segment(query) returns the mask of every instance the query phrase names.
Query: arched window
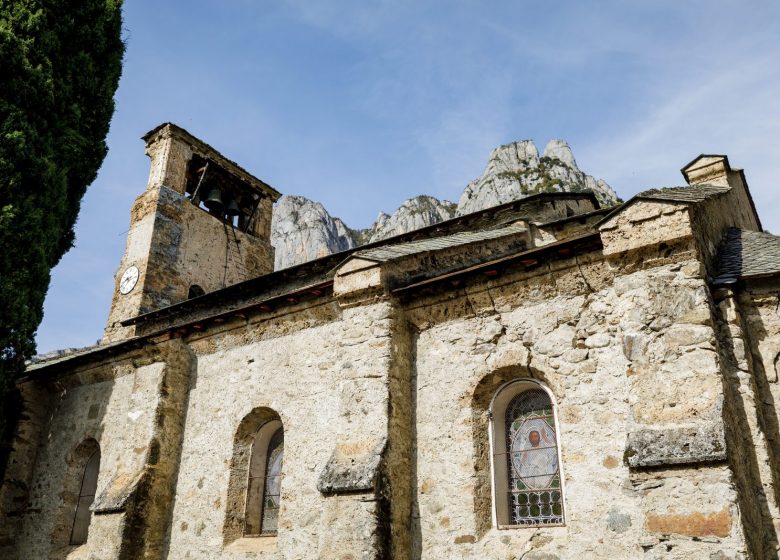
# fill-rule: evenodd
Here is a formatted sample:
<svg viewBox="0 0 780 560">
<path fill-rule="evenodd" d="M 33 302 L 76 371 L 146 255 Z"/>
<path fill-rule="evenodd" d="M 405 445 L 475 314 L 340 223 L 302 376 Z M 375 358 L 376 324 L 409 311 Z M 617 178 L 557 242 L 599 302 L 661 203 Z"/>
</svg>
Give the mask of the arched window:
<svg viewBox="0 0 780 560">
<path fill-rule="evenodd" d="M 564 523 L 563 487 L 561 474 L 557 424 L 554 402 L 548 390 L 534 380 L 518 380 L 507 383 L 498 390 L 493 399 L 490 409 L 491 424 L 490 435 L 493 483 L 494 523 L 498 526 L 526 526 L 559 525 Z"/>
<path fill-rule="evenodd" d="M 258 407 L 247 414 L 238 425 L 235 437 L 232 458 L 230 464 L 225 513 L 224 542 L 227 545 L 243 537 L 275 536 L 277 532 L 283 474 L 284 430 L 279 414 L 270 408 Z"/>
<path fill-rule="evenodd" d="M 90 509 L 95 497 L 100 461 L 100 450 L 95 441 L 95 448 L 91 452 L 87 461 L 81 477 L 81 482 L 69 541 L 71 545 L 80 545 L 85 543 L 87 539 L 88 530 L 91 520 L 91 513 Z"/>
<path fill-rule="evenodd" d="M 189 287 L 188 294 L 188 300 L 193 298 L 198 297 L 205 295 L 205 291 L 200 285 L 194 284 Z"/>
<path fill-rule="evenodd" d="M 284 431 L 280 420 L 271 420 L 262 425 L 253 439 L 250 459 L 247 492 L 244 535 L 249 536 L 267 535 L 271 536 L 276 534 L 280 499 L 284 441 Z"/>
</svg>

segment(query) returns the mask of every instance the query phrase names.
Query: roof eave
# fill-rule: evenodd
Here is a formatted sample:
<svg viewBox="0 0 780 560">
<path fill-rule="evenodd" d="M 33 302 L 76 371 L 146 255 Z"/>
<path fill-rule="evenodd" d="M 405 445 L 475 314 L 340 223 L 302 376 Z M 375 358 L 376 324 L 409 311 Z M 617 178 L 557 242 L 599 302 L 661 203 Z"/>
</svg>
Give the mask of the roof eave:
<svg viewBox="0 0 780 560">
<path fill-rule="evenodd" d="M 283 279 L 285 275 L 294 275 L 299 271 L 314 267 L 318 264 L 335 261 L 334 265 L 330 266 L 327 271 L 322 273 L 326 277 L 331 277 L 339 267 L 352 258 L 356 252 L 385 245 L 390 245 L 411 237 L 451 226 L 460 221 L 466 222 L 479 216 L 499 212 L 517 205 L 527 204 L 545 200 L 568 199 L 589 199 L 597 210 L 601 209 L 593 192 L 574 193 L 570 192 L 555 192 L 553 193 L 541 193 L 453 218 L 415 230 L 325 256 L 284 269 L 274 271 L 194 298 L 180 302 L 127 319 L 122 325 L 135 325 L 167 316 L 171 316 L 188 307 L 213 302 L 217 302 L 233 293 L 245 290 L 251 290 L 253 285 L 262 280 L 267 282 L 271 276 L 276 275 Z M 570 218 L 575 219 L 579 214 Z"/>
<path fill-rule="evenodd" d="M 594 244 L 592 246 L 601 248 L 601 235 L 597 232 L 591 232 L 583 235 L 536 247 L 494 259 L 441 275 L 417 281 L 411 284 L 395 288 L 391 293 L 399 295 L 409 293 L 415 290 L 458 277 L 464 276 L 478 272 L 498 268 L 503 268 L 520 264 L 525 260 L 539 260 L 534 258 L 550 253 L 562 255 L 567 257 L 571 255 L 571 246 Z"/>
<path fill-rule="evenodd" d="M 96 347 L 88 351 L 60 357 L 52 358 L 51 360 L 35 363 L 26 368 L 26 373 L 31 372 L 37 373 L 34 377 L 28 374 L 18 379 L 16 383 L 23 383 L 39 377 L 38 374 L 46 370 L 60 370 L 66 363 L 70 366 L 88 363 L 104 355 L 110 355 L 114 352 L 120 353 L 136 349 L 146 342 L 171 333 L 175 333 L 188 330 L 197 325 L 220 324 L 225 322 L 228 318 L 245 316 L 250 312 L 262 310 L 264 306 L 276 306 L 272 309 L 279 309 L 279 302 L 287 302 L 287 305 L 294 304 L 289 299 L 311 294 L 315 297 L 322 297 L 332 289 L 333 281 L 328 280 L 317 284 L 310 285 L 249 304 L 204 317 L 193 318 L 176 324 L 157 329 L 152 332 L 142 335 Z"/>
</svg>

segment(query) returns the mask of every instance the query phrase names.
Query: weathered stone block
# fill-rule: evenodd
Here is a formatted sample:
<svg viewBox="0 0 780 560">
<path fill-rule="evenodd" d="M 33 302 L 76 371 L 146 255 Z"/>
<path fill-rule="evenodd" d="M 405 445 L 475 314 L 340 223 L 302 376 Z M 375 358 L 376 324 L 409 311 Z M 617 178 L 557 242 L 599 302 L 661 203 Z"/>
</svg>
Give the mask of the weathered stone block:
<svg viewBox="0 0 780 560">
<path fill-rule="evenodd" d="M 568 350 L 573 348 L 576 337 L 576 331 L 570 325 L 562 325 L 550 333 L 542 337 L 538 343 L 536 348 L 539 353 L 554 357 L 560 356 Z"/>
<path fill-rule="evenodd" d="M 386 443 L 386 439 L 374 442 L 341 443 L 337 445 L 327 463 L 320 474 L 317 483 L 317 489 L 325 495 L 342 493 L 369 492 L 376 490 L 379 473 L 379 468 Z"/>
<path fill-rule="evenodd" d="M 601 332 L 590 336 L 586 339 L 584 343 L 587 348 L 601 348 L 607 346 L 610 342 L 610 338 L 609 333 Z"/>
<path fill-rule="evenodd" d="M 609 530 L 618 533 L 623 533 L 630 529 L 632 524 L 630 515 L 624 513 L 614 508 L 609 511 L 607 518 L 607 526 Z"/>
<path fill-rule="evenodd" d="M 133 498 L 138 489 L 145 474 L 145 470 L 141 470 L 133 475 L 120 474 L 114 477 L 106 485 L 103 491 L 96 497 L 91 510 L 98 514 L 124 511 L 128 504 Z"/>
<path fill-rule="evenodd" d="M 645 357 L 649 343 L 649 337 L 640 333 L 628 333 L 623 335 L 623 351 L 626 358 L 632 361 L 641 360 Z"/>
<path fill-rule="evenodd" d="M 726 460 L 726 449 L 724 429 L 720 421 L 700 426 L 687 428 L 645 429 L 629 432 L 625 456 L 629 467 L 649 467 L 678 464 L 722 461 Z"/>
<path fill-rule="evenodd" d="M 540 551 L 531 551 L 526 554 L 522 555 L 524 560 L 560 560 L 560 557 L 557 555 L 552 553 Z"/>
<path fill-rule="evenodd" d="M 730 535 L 732 523 L 732 516 L 729 509 L 725 508 L 717 512 L 696 512 L 681 514 L 661 514 L 649 513 L 646 517 L 645 527 L 648 531 L 665 534 L 677 534 L 692 537 L 701 537 L 712 536 L 724 538 Z"/>
</svg>

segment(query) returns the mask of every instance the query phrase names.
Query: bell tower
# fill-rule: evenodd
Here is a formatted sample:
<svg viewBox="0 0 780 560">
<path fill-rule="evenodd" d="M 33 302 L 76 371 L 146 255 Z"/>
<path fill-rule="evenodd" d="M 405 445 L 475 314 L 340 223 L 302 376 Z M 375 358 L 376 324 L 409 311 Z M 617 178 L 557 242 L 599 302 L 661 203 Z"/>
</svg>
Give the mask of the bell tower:
<svg viewBox="0 0 780 560">
<path fill-rule="evenodd" d="M 145 135 L 146 153 L 152 161 L 147 189 L 134 201 L 125 251 L 115 276 L 115 288 L 103 342 L 117 341 L 134 335 L 134 327 L 123 327 L 120 323 L 129 318 L 162 308 L 273 271 L 274 255 L 270 240 L 271 208 L 281 194 L 181 128 L 171 123 L 164 123 Z"/>
</svg>

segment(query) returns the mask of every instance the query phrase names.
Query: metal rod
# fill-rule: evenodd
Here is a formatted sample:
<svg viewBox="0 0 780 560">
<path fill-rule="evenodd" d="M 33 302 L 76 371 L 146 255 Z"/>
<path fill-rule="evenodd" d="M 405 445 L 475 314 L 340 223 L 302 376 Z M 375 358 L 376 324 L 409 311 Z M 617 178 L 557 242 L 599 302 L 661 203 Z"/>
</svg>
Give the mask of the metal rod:
<svg viewBox="0 0 780 560">
<path fill-rule="evenodd" d="M 206 164 L 203 169 L 202 173 L 195 190 L 193 193 L 192 200 L 194 204 L 197 204 L 196 199 L 197 201 L 197 196 L 201 186 L 207 170 L 210 162 L 208 161 L 207 160 Z"/>
<path fill-rule="evenodd" d="M 263 197 L 261 194 L 256 201 L 255 205 L 246 223 L 246 228 L 245 226 L 244 232 L 247 233 L 252 223 L 252 220 Z"/>
<path fill-rule="evenodd" d="M 512 453 L 517 453 L 536 450 L 554 449 L 558 447 L 554 445 L 552 446 L 544 446 L 532 447 L 520 450 L 511 451 L 503 452 L 500 451 L 494 452 L 494 456 L 511 454 Z"/>
<path fill-rule="evenodd" d="M 518 420 L 522 419 L 523 423 L 524 422 L 528 420 L 538 419 L 542 419 L 544 420 L 553 418 L 553 413 L 551 412 L 547 414 L 545 414 L 525 417 L 521 417 L 523 418 L 518 417 L 512 420 L 511 423 L 513 423 Z"/>
</svg>

